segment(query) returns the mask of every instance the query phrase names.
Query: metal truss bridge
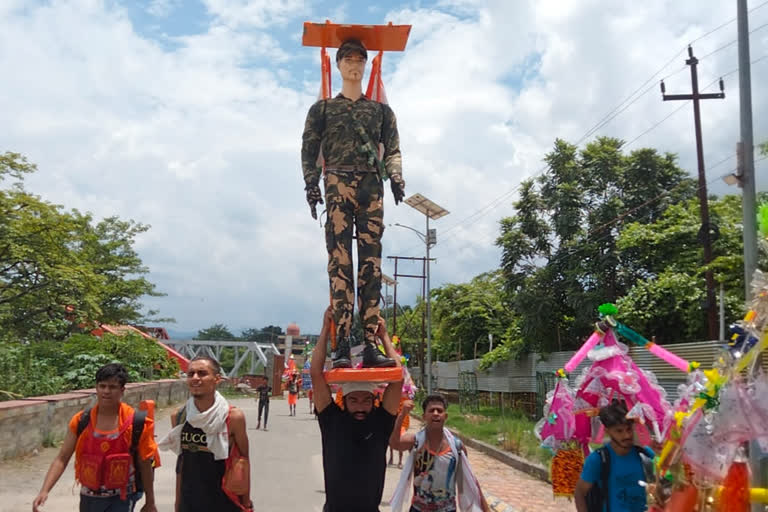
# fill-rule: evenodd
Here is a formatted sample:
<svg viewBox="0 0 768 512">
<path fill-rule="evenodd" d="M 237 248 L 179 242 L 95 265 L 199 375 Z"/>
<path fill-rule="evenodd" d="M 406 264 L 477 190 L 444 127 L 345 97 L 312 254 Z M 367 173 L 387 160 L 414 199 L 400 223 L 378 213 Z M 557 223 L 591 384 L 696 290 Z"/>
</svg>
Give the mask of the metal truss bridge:
<svg viewBox="0 0 768 512">
<path fill-rule="evenodd" d="M 168 345 L 190 360 L 199 356 L 210 356 L 221 362 L 223 349 L 231 349 L 234 353 L 234 365 L 231 369 L 221 368 L 227 377 L 236 377 L 243 364 L 248 364 L 248 373 L 255 374 L 259 363 L 265 368 L 269 365 L 267 354 L 272 353 L 276 355 L 281 355 L 274 343 L 268 343 L 244 341 L 224 341 L 190 340 L 169 339 L 162 342 Z"/>
</svg>

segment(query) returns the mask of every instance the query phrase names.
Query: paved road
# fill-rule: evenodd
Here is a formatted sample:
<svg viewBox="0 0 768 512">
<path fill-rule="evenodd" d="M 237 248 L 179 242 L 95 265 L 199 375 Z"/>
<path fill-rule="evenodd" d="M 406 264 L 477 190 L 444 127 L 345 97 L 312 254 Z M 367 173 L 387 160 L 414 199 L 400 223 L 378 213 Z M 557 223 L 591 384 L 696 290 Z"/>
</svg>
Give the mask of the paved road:
<svg viewBox="0 0 768 512">
<path fill-rule="evenodd" d="M 242 399 L 231 401 L 246 412 L 252 464 L 252 492 L 257 511 L 274 512 L 289 510 L 321 511 L 324 499 L 320 432 L 313 414 L 308 413 L 307 399 L 299 400 L 296 417 L 289 417 L 287 401 L 272 400 L 269 431 L 255 430 L 257 411 L 255 400 Z M 39 455 L 0 463 L 0 512 L 25 512 L 31 510 L 31 503 L 38 491 L 51 460 L 55 457 L 57 449 L 42 449 Z M 45 508 L 46 512 L 77 512 L 79 499 L 74 488 L 73 461 L 51 493 Z M 163 465 L 156 472 L 156 492 L 159 512 L 172 512 L 175 484 L 174 466 L 176 458 L 171 452 L 161 452 Z M 170 429 L 169 417 L 171 410 L 158 411 L 156 433 L 159 438 Z M 399 470 L 388 467 L 384 497 L 388 500 L 399 477 Z"/>
<path fill-rule="evenodd" d="M 320 433 L 313 415 L 309 414 L 306 398 L 299 401 L 296 417 L 289 417 L 287 401 L 272 400 L 269 431 L 255 430 L 257 411 L 255 401 L 243 399 L 231 401 L 246 412 L 251 451 L 253 500 L 258 512 L 309 511 L 321 512 L 324 499 Z M 552 499 L 550 485 L 534 479 L 471 449 L 468 453 L 483 488 L 521 512 L 550 512 L 574 510 L 573 505 L 565 501 Z M 28 512 L 41 484 L 48 467 L 58 450 L 50 448 L 41 450 L 38 455 L 0 463 L 0 512 Z M 79 499 L 74 483 L 73 463 L 71 463 L 50 496 L 45 508 L 46 512 L 77 512 Z M 169 452 L 162 452 L 163 466 L 156 471 L 156 490 L 159 512 L 172 512 L 175 483 L 174 467 L 175 456 Z M 400 470 L 391 466 L 387 471 L 384 496 L 385 501 L 389 499 L 400 476 Z M 156 434 L 162 437 L 169 429 L 170 409 L 158 412 Z M 387 512 L 389 508 L 382 505 L 382 512 Z M 415 428 L 419 422 L 411 422 Z"/>
</svg>

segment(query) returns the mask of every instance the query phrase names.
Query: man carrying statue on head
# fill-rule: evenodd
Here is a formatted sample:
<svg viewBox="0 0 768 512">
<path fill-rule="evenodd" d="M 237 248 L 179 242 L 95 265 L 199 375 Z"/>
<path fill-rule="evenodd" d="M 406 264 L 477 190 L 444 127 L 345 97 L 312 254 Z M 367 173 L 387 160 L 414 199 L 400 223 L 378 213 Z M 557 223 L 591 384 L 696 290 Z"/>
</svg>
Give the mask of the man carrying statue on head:
<svg viewBox="0 0 768 512">
<path fill-rule="evenodd" d="M 395 114 L 388 105 L 371 100 L 362 93 L 362 80 L 367 60 L 367 50 L 360 40 L 350 39 L 343 42 L 336 53 L 336 62 L 343 81 L 342 92 L 335 97 L 318 101 L 309 110 L 305 124 L 301 156 L 306 195 L 313 218 L 317 219 L 316 204 L 324 204 L 319 182 L 324 169 L 318 164 L 321 155 L 325 165 L 323 177 L 327 212 L 326 241 L 333 319 L 336 326 L 336 349 L 332 356 L 334 368 L 351 368 L 350 346 L 354 307 L 355 283 L 352 264 L 352 243 L 355 232 L 357 236 L 358 260 L 357 292 L 359 309 L 364 332 L 363 367 L 395 367 L 395 361 L 383 355 L 375 345 L 381 287 L 381 238 L 383 234 L 383 182 L 389 178 L 396 205 L 403 200 L 405 184 L 402 177 L 402 165 Z"/>
</svg>

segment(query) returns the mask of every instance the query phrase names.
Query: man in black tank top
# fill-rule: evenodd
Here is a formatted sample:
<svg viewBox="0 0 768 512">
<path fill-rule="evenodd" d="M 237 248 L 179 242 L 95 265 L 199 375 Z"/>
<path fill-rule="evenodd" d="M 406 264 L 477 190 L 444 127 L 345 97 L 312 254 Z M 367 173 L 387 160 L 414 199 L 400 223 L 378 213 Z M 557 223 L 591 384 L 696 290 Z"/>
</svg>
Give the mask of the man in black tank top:
<svg viewBox="0 0 768 512">
<path fill-rule="evenodd" d="M 176 507 L 174 512 L 239 512 L 243 510 L 229 498 L 222 489 L 222 481 L 226 468 L 226 458 L 217 460 L 209 448 L 207 435 L 202 429 L 194 427 L 186 421 L 186 406 L 176 411 L 171 417 L 171 423 L 173 427 L 182 422 L 181 439 L 181 453 L 177 460 Z M 200 358 L 190 362 L 187 374 L 187 379 L 191 395 L 198 410 L 202 412 L 213 406 L 216 392 L 216 385 L 221 379 L 221 371 L 218 362 L 209 358 Z M 248 443 L 244 413 L 239 408 L 231 407 L 229 411 L 229 446 L 235 443 L 241 455 L 248 457 Z M 239 497 L 243 503 L 250 505 L 250 495 Z"/>
</svg>

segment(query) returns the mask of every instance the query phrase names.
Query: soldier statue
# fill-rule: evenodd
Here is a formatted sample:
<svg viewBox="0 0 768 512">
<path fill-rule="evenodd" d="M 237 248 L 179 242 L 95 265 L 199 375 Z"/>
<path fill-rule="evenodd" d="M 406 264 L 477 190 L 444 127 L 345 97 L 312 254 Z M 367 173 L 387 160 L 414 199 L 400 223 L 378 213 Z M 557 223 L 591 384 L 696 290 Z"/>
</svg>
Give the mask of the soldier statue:
<svg viewBox="0 0 768 512">
<path fill-rule="evenodd" d="M 320 153 L 325 163 L 324 183 L 327 218 L 325 229 L 333 319 L 336 326 L 336 349 L 332 356 L 333 368 L 351 368 L 350 347 L 352 343 L 351 329 L 353 321 L 355 282 L 352 261 L 353 233 L 357 236 L 358 261 L 357 278 L 358 305 L 364 332 L 363 368 L 395 367 L 395 362 L 381 353 L 376 346 L 376 336 L 381 285 L 381 240 L 383 233 L 383 182 L 389 178 L 396 205 L 403 200 L 405 183 L 402 177 L 401 155 L 395 115 L 389 105 L 370 100 L 362 93 L 362 80 L 367 60 L 367 49 L 360 40 L 352 39 L 343 42 L 337 51 L 336 62 L 343 81 L 342 92 L 335 97 L 318 101 L 309 109 L 304 129 L 301 157 L 306 196 L 313 218 L 317 219 L 316 206 L 324 203 L 319 184 L 323 169 L 318 165 Z M 383 155 L 378 149 L 383 145 Z"/>
</svg>

